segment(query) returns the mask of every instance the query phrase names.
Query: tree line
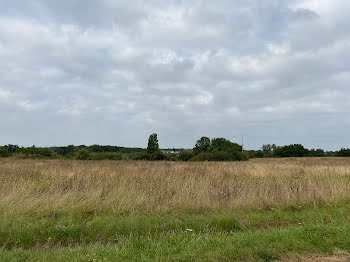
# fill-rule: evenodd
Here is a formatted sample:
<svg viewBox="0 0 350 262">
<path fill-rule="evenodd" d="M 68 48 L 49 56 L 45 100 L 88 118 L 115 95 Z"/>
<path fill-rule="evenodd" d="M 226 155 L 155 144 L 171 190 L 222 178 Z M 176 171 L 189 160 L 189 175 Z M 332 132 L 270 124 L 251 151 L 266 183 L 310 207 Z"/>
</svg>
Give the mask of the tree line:
<svg viewBox="0 0 350 262">
<path fill-rule="evenodd" d="M 178 154 L 174 153 L 166 154 L 159 149 L 157 134 L 153 134 L 149 137 L 147 150 L 144 152 L 140 152 L 135 154 L 133 160 L 158 160 L 181 161 L 239 161 L 248 160 L 248 155 L 242 152 L 242 148 L 241 145 L 232 142 L 224 138 L 217 138 L 211 139 L 207 137 L 203 137 L 198 140 L 195 145 L 193 149 L 184 149 Z"/>
<path fill-rule="evenodd" d="M 261 149 L 256 151 L 252 150 L 247 152 L 251 158 L 279 157 L 350 157 L 350 149 L 343 148 L 338 151 L 327 151 L 327 152 L 322 149 L 313 149 L 309 150 L 300 144 L 294 144 L 282 146 L 277 146 L 274 144 L 264 144 Z"/>
<path fill-rule="evenodd" d="M 135 160 L 158 161 L 166 160 L 169 161 L 244 161 L 250 158 L 297 157 L 324 157 L 328 156 L 337 157 L 350 157 L 350 149 L 343 149 L 333 152 L 326 152 L 321 149 L 312 149 L 310 150 L 299 144 L 295 144 L 283 146 L 278 146 L 269 144 L 263 145 L 260 150 L 247 150 L 243 152 L 242 146 L 227 139 L 223 138 L 218 138 L 200 137 L 192 149 L 179 149 L 167 150 L 161 150 L 159 146 L 158 137 L 156 133 L 149 135 L 147 148 L 133 148 L 105 145 L 95 145 L 87 146 L 83 145 L 77 146 L 71 145 L 59 147 L 20 147 L 17 145 L 6 145 L 0 147 L 0 157 L 35 158 L 58 159 L 57 158 L 83 160 Z"/>
</svg>

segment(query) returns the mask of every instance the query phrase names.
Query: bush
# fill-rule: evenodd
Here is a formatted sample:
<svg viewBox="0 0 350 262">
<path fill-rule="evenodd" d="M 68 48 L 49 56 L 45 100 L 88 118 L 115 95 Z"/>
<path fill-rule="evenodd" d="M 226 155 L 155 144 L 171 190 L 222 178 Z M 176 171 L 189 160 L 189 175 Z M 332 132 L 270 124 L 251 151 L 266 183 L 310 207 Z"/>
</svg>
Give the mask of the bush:
<svg viewBox="0 0 350 262">
<path fill-rule="evenodd" d="M 1 147 L 0 150 L 0 157 L 9 157 L 10 155 L 10 154 L 7 148 Z"/>
<path fill-rule="evenodd" d="M 342 149 L 337 152 L 336 151 L 336 156 L 339 157 L 350 157 L 350 149 L 348 149 L 342 148 Z"/>
<path fill-rule="evenodd" d="M 219 162 L 228 161 L 244 161 L 248 160 L 248 156 L 246 154 L 239 152 L 224 152 L 219 151 L 215 152 L 207 153 L 204 152 L 197 155 L 191 158 L 190 161 L 197 161 L 195 162 L 202 161 L 215 161 Z"/>
<path fill-rule="evenodd" d="M 146 160 L 150 161 L 152 159 L 152 155 L 146 152 L 141 152 L 139 153 L 135 153 L 133 159 L 134 160 Z"/>
<path fill-rule="evenodd" d="M 39 149 L 37 153 L 38 155 L 43 157 L 46 158 L 51 158 L 55 156 L 54 151 L 53 153 L 50 149 L 46 148 L 41 148 L 43 149 Z"/>
<path fill-rule="evenodd" d="M 47 159 L 54 159 L 58 157 L 57 153 L 56 153 L 52 151 L 48 148 L 38 148 L 34 146 L 27 148 L 22 148 L 18 150 L 17 151 L 17 152 L 22 153 L 22 157 L 27 158 L 41 159 L 39 158 Z"/>
<path fill-rule="evenodd" d="M 257 158 L 264 158 L 265 156 L 265 155 L 264 151 L 260 150 L 256 151 L 252 154 L 252 157 Z"/>
<path fill-rule="evenodd" d="M 159 151 L 157 151 L 153 153 L 151 158 L 152 158 L 151 160 L 155 161 L 159 161 L 166 160 L 167 158 L 167 156 L 163 153 Z"/>
<path fill-rule="evenodd" d="M 325 150 L 319 149 L 313 149 L 309 151 L 309 156 L 312 157 L 325 157 L 326 155 L 324 151 Z"/>
<path fill-rule="evenodd" d="M 174 162 L 179 161 L 179 159 L 178 155 L 174 154 L 166 154 L 166 160 L 169 161 L 173 161 Z"/>
<path fill-rule="evenodd" d="M 76 153 L 75 158 L 78 160 L 89 160 L 91 159 L 91 155 L 89 151 L 86 149 L 82 149 L 80 150 Z"/>
<path fill-rule="evenodd" d="M 3 147 L 6 148 L 10 154 L 11 155 L 12 153 L 16 153 L 19 148 L 18 145 L 12 145 L 10 144 Z"/>
<path fill-rule="evenodd" d="M 185 161 L 189 161 L 194 155 L 193 150 L 185 150 L 181 152 L 178 158 L 180 159 L 178 160 Z"/>
<path fill-rule="evenodd" d="M 92 155 L 92 159 L 95 160 L 122 160 L 123 158 L 122 154 L 118 153 L 108 152 L 103 152 L 101 153 L 97 153 Z"/>
<path fill-rule="evenodd" d="M 151 154 L 146 152 L 144 152 L 136 153 L 133 158 L 133 160 L 139 160 L 156 161 L 160 161 L 168 159 L 166 158 L 168 157 L 164 154 L 158 151 L 157 151 Z"/>
<path fill-rule="evenodd" d="M 309 150 L 304 148 L 302 145 L 298 144 L 293 144 L 295 145 L 289 145 L 281 147 L 277 147 L 275 151 L 274 150 L 274 155 L 278 157 L 304 157 L 309 155 Z"/>
<path fill-rule="evenodd" d="M 75 146 L 73 145 L 69 145 L 65 147 L 58 147 L 54 148 L 54 151 L 59 155 L 69 158 L 73 158 L 75 150 Z"/>
</svg>

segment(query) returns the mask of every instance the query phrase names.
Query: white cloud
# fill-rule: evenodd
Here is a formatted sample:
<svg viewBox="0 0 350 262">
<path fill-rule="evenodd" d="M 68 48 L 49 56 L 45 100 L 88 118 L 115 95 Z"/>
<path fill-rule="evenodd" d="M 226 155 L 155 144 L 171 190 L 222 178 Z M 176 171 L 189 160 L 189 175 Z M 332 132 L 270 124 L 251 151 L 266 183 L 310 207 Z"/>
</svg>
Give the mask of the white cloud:
<svg viewBox="0 0 350 262">
<path fill-rule="evenodd" d="M 142 146 L 143 139 L 150 132 L 157 131 L 167 139 L 161 142 L 162 146 L 191 146 L 200 135 L 220 136 L 235 139 L 244 133 L 249 139 L 248 146 L 257 147 L 263 143 L 285 143 L 301 142 L 314 147 L 334 148 L 339 145 L 346 146 L 346 137 L 342 136 L 342 128 L 350 126 L 343 114 L 350 113 L 350 90 L 348 86 L 350 71 L 350 24 L 347 13 L 350 4 L 346 0 L 240 1 L 168 1 L 154 0 L 145 2 L 140 0 L 132 2 L 103 0 L 86 5 L 85 1 L 54 0 L 50 1 L 0 1 L 0 91 L 0 108 L 7 116 L 2 124 L 15 128 L 19 125 L 29 126 L 44 119 L 46 124 L 41 132 L 54 133 L 63 125 L 67 134 L 61 134 L 56 142 L 40 134 L 32 137 L 31 144 L 103 143 Z M 337 142 L 316 143 L 313 137 L 318 136 L 317 141 L 330 141 L 322 134 L 317 131 L 326 127 L 334 137 L 339 137 Z M 26 136 L 17 136 L 11 132 L 3 136 L 12 138 L 11 143 L 27 144 Z M 78 129 L 89 126 L 84 136 L 74 136 Z M 108 135 L 98 136 L 98 130 L 111 129 Z M 284 134 L 275 138 L 272 134 Z"/>
</svg>

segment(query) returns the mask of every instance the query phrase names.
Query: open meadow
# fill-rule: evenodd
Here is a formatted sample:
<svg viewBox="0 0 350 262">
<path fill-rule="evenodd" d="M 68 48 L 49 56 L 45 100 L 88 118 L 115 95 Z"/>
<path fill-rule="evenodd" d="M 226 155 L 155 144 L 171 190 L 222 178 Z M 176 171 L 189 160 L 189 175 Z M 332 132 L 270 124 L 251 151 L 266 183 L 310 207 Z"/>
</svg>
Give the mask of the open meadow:
<svg viewBox="0 0 350 262">
<path fill-rule="evenodd" d="M 341 158 L 256 159 L 245 162 L 155 162 L 131 161 L 26 160 L 6 158 L 0 160 L 0 261 L 348 261 L 350 249 L 350 158 Z"/>
</svg>

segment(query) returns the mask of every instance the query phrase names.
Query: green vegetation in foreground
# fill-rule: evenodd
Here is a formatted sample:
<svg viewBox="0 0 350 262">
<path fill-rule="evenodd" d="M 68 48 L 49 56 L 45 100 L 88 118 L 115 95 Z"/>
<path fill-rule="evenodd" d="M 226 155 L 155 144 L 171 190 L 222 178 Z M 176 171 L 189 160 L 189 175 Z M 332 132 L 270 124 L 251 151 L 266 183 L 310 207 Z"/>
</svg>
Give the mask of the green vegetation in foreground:
<svg viewBox="0 0 350 262">
<path fill-rule="evenodd" d="M 272 261 L 291 256 L 296 253 L 305 255 L 319 253 L 331 253 L 337 249 L 350 252 L 350 200 L 333 206 L 327 205 L 315 208 L 305 206 L 282 209 L 276 209 L 249 211 L 240 210 L 228 213 L 217 213 L 212 211 L 190 212 L 183 213 L 174 211 L 157 215 L 153 214 L 86 214 L 82 213 L 74 214 L 57 214 L 44 217 L 37 216 L 1 218 L 0 223 L 0 244 L 3 248 L 0 252 L 0 261 Z"/>
</svg>

